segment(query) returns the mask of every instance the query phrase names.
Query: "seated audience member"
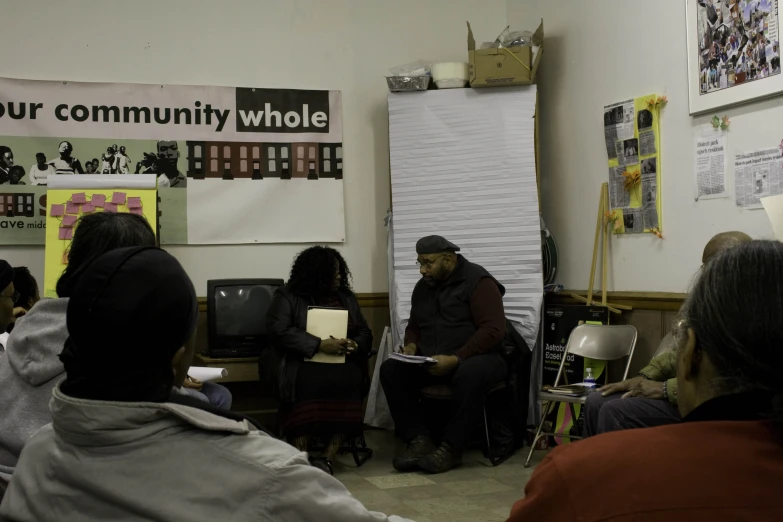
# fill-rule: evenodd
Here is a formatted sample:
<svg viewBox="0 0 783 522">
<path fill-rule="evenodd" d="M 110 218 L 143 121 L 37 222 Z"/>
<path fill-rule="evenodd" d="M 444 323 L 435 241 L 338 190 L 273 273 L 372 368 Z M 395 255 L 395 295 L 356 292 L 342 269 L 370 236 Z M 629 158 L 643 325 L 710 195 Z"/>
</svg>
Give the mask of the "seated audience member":
<svg viewBox="0 0 783 522">
<path fill-rule="evenodd" d="M 19 319 L 8 341 L 6 352 L 0 358 L 0 388 L 4 397 L 0 402 L 0 477 L 9 481 L 25 442 L 39 429 L 52 421 L 49 405 L 53 388 L 64 375 L 64 367 L 58 357 L 68 336 L 66 321 L 66 310 L 74 286 L 92 261 L 104 253 L 119 248 L 134 246 L 156 246 L 156 237 L 144 217 L 126 213 L 96 213 L 82 217 L 75 230 L 69 253 L 69 262 L 56 285 L 58 299 L 43 299 L 36 303 L 27 314 Z"/>
<path fill-rule="evenodd" d="M 381 366 L 380 377 L 397 433 L 408 444 L 405 453 L 393 459 L 393 467 L 400 471 L 411 471 L 420 468 L 430 473 L 441 473 L 461 464 L 463 451 L 470 441 L 470 437 L 481 416 L 485 397 L 490 388 L 504 380 L 507 372 L 506 363 L 500 351 L 505 335 L 505 318 L 502 297 L 505 290 L 485 269 L 457 254 L 460 248 L 440 236 L 428 236 L 418 241 L 416 247 L 422 277 L 412 293 L 410 317 L 405 333 L 404 354 L 430 356 L 438 362 L 430 366 L 413 365 L 389 359 Z M 434 384 L 450 384 L 453 388 L 450 419 L 446 425 L 440 446 L 435 448 L 424 419 L 421 400 L 421 388 Z"/>
<path fill-rule="evenodd" d="M 707 263 L 680 311 L 681 318 L 674 331 L 681 423 L 653 428 L 613 432 L 555 449 L 541 462 L 525 489 L 525 498 L 515 504 L 509 521 L 551 520 L 612 521 L 665 520 L 671 522 L 747 520 L 758 522 L 783 520 L 783 447 L 783 390 L 780 383 L 780 370 L 783 366 L 783 301 L 783 244 L 776 241 L 752 241 L 726 250 Z"/>
<path fill-rule="evenodd" d="M 289 279 L 286 285 L 276 291 L 267 315 L 267 333 L 270 345 L 259 358 L 259 373 L 282 404 L 281 433 L 290 443 L 304 451 L 310 449 L 318 442 L 325 447 L 323 456 L 311 459 L 314 465 L 332 474 L 332 462 L 344 437 L 355 437 L 361 434 L 363 415 L 362 404 L 367 382 L 367 358 L 372 347 L 372 334 L 363 316 L 351 287 L 350 272 L 342 256 L 332 248 L 317 246 L 302 251 L 294 261 Z M 321 339 L 306 332 L 308 307 L 345 308 L 349 313 L 347 339 Z M 304 363 L 318 352 L 334 355 L 347 355 L 345 364 Z"/>
<path fill-rule="evenodd" d="M 13 329 L 16 320 L 27 313 L 40 299 L 39 290 L 37 282 L 26 266 L 14 267 L 14 284 L 15 292 L 18 296 L 14 304 L 14 317 L 12 323 L 6 328 L 6 332 L 10 333 Z"/>
<path fill-rule="evenodd" d="M 51 403 L 52 423 L 38 431 L 26 445 L 0 508 L 0 518 L 19 522 L 51 520 L 62 522 L 90 520 L 235 521 L 280 520 L 365 522 L 402 519 L 368 511 L 339 481 L 309 465 L 306 455 L 260 431 L 238 416 L 171 391 L 182 384 L 193 356 L 198 309 L 194 287 L 177 260 L 158 248 L 129 248 L 112 251 L 95 260 L 78 280 L 68 302 L 67 327 L 70 335 L 61 355 L 67 377 L 54 389 Z"/>
<path fill-rule="evenodd" d="M 7 334 L 5 334 L 7 328 L 14 321 L 14 304 L 16 300 L 16 293 L 14 285 L 14 270 L 9 263 L 4 260 L 0 260 L 0 352 L 4 351 L 7 340 Z"/>
<path fill-rule="evenodd" d="M 676 355 L 674 351 L 661 345 L 664 350 L 653 358 L 647 366 L 640 371 L 638 376 L 616 383 L 606 385 L 587 397 L 583 435 L 587 437 L 610 431 L 657 426 L 679 422 L 681 418 L 678 409 L 678 392 L 676 374 Z M 746 233 L 733 231 L 716 234 L 707 244 L 704 249 L 702 259 L 703 266 L 716 255 L 727 249 L 752 240 Z M 667 338 L 663 338 L 662 345 L 667 342 Z"/>
</svg>

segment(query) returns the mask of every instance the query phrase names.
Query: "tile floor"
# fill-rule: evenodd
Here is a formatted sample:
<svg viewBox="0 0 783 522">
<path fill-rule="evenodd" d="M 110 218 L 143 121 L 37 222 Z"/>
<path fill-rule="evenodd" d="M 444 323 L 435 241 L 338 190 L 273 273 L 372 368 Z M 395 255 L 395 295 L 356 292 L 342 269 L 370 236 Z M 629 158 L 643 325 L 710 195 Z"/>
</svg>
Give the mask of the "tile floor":
<svg viewBox="0 0 783 522">
<path fill-rule="evenodd" d="M 340 457 L 335 465 L 335 476 L 369 509 L 397 515 L 419 522 L 501 522 L 507 519 L 512 504 L 523 496 L 524 487 L 535 466 L 546 453 L 539 451 L 534 454 L 533 465 L 526 469 L 523 465 L 529 448 L 520 449 L 512 458 L 493 468 L 478 450 L 466 453 L 461 467 L 441 475 L 427 475 L 423 473 L 399 473 L 392 468 L 391 461 L 397 444 L 391 432 L 377 430 L 365 432 L 368 444 L 374 451 L 374 456 L 362 468 L 356 468 L 350 456 Z"/>
</svg>

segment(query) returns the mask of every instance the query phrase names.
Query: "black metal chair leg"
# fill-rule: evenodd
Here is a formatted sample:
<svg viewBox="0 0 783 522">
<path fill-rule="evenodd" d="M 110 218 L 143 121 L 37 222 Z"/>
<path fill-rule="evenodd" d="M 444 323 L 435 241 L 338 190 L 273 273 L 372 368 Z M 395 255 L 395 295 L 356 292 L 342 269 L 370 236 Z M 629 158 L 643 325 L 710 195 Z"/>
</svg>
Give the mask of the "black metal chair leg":
<svg viewBox="0 0 783 522">
<path fill-rule="evenodd" d="M 361 436 L 350 439 L 349 450 L 357 467 L 360 467 L 368 461 L 373 455 L 373 450 L 367 447 L 363 433 Z M 357 444 L 357 440 L 361 441 Z"/>
<path fill-rule="evenodd" d="M 484 419 L 484 423 L 487 446 L 487 457 L 493 467 L 495 467 L 506 461 L 514 452 L 513 450 L 505 455 L 497 456 L 492 456 L 491 444 L 486 405 L 486 401 L 483 408 Z"/>
</svg>

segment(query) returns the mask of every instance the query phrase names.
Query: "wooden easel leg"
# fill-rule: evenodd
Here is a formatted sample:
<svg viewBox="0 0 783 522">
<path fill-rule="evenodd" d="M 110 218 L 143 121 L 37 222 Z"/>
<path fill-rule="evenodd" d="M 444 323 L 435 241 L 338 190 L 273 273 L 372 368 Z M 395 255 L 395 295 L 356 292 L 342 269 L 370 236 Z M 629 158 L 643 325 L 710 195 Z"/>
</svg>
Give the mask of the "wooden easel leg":
<svg viewBox="0 0 783 522">
<path fill-rule="evenodd" d="M 587 303 L 589 306 L 592 302 L 593 291 L 599 244 L 599 237 L 601 233 L 604 216 L 604 209 L 605 205 L 603 187 L 602 185 L 599 195 L 598 211 L 593 251 L 591 268 L 590 272 L 589 285 L 587 297 Z"/>
<path fill-rule="evenodd" d="M 602 295 L 602 305 L 607 306 L 607 269 L 608 247 L 608 232 L 609 224 L 607 219 L 607 223 L 602 227 L 603 233 L 602 277 L 601 285 Z M 602 183 L 602 194 L 603 208 L 605 212 L 608 212 L 608 183 Z"/>
</svg>

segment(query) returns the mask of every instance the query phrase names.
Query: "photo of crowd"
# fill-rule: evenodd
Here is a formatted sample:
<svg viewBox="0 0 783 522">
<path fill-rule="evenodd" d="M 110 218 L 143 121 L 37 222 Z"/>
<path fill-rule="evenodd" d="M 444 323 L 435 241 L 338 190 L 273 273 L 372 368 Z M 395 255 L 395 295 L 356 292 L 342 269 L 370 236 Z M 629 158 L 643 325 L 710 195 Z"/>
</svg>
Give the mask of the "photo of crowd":
<svg viewBox="0 0 783 522">
<path fill-rule="evenodd" d="M 16 162 L 13 150 L 8 146 L 0 144 L 0 184 L 28 185 L 47 185 L 48 176 L 59 175 L 88 174 L 157 174 L 160 187 L 186 187 L 188 178 L 177 169 L 180 156 L 178 142 L 163 140 L 157 142 L 156 151 L 144 152 L 142 157 L 134 166 L 125 146 L 113 144 L 98 156 L 82 161 L 74 155 L 74 147 L 70 141 L 64 140 L 59 143 L 57 151 L 50 160 L 45 152 L 36 152 L 35 161 L 27 170 Z"/>
<path fill-rule="evenodd" d="M 765 78 L 780 73 L 780 46 L 778 32 L 778 23 L 777 2 L 773 0 L 690 0 L 698 3 L 698 46 L 700 70 L 700 94 L 705 94 Z"/>
</svg>

